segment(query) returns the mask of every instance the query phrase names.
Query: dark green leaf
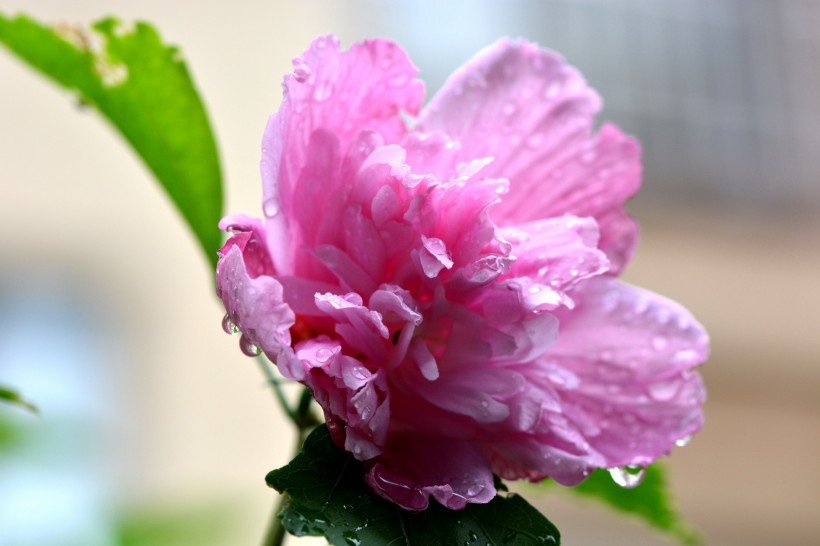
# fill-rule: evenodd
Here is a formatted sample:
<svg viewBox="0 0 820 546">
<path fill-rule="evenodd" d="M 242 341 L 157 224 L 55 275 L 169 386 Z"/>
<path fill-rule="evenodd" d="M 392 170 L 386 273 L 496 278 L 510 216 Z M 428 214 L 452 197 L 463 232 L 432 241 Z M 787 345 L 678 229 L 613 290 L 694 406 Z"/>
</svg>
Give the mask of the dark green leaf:
<svg viewBox="0 0 820 546">
<path fill-rule="evenodd" d="M 36 406 L 22 398 L 18 393 L 8 388 L 0 386 L 0 400 L 22 407 L 33 413 L 38 413 L 38 410 Z"/>
<path fill-rule="evenodd" d="M 9 19 L 0 13 L 0 41 L 27 63 L 57 83 L 76 92 L 81 102 L 95 107 L 119 130 L 164 187 L 191 227 L 210 261 L 214 265 L 221 237 L 217 227 L 222 208 L 222 183 L 218 154 L 212 131 L 202 103 L 185 65 L 175 48 L 164 45 L 153 27 L 141 22 L 126 30 L 116 19 L 105 19 L 94 24 L 91 30 L 67 25 L 44 26 L 24 15 Z"/>
<path fill-rule="evenodd" d="M 636 515 L 652 526 L 664 531 L 684 544 L 691 545 L 700 544 L 701 540 L 697 533 L 686 525 L 674 507 L 668 487 L 664 469 L 661 464 L 656 463 L 647 468 L 642 484 L 632 489 L 626 489 L 615 484 L 606 470 L 597 470 L 584 482 L 578 486 L 560 489 L 574 494 L 597 499 L 620 511 Z"/>
<path fill-rule="evenodd" d="M 361 464 L 333 444 L 326 427 L 322 425 L 307 438 L 302 452 L 287 466 L 269 473 L 266 478 L 268 484 L 287 496 L 286 505 L 281 515 L 285 529 L 296 535 L 325 536 L 331 544 L 339 546 L 403 546 L 506 545 L 527 546 L 560 544 L 560 535 L 555 526 L 521 497 L 516 495 L 498 496 L 487 505 L 469 505 L 464 510 L 454 511 L 433 502 L 427 510 L 420 512 L 408 512 L 374 494 L 364 480 L 364 470 Z"/>
</svg>

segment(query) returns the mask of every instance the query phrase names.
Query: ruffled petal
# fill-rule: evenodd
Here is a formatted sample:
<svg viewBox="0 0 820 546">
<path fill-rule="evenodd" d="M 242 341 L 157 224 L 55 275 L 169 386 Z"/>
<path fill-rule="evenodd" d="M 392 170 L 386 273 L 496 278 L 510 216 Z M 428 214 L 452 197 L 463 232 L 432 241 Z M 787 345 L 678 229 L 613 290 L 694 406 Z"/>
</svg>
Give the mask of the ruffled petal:
<svg viewBox="0 0 820 546">
<path fill-rule="evenodd" d="M 703 421 L 702 405 L 705 400 L 705 392 L 700 375 L 692 369 L 703 363 L 708 355 L 708 337 L 703 328 L 683 307 L 663 297 L 622 283 L 612 278 L 595 278 L 583 284 L 572 294 L 578 305 L 571 311 L 560 311 L 561 334 L 547 355 L 544 365 L 557 367 L 572 373 L 579 380 L 572 385 L 554 384 L 561 394 L 565 416 L 584 436 L 592 447 L 605 458 L 606 466 L 644 465 L 669 452 L 676 442 L 699 431 Z"/>
<path fill-rule="evenodd" d="M 593 118 L 602 105 L 600 99 L 578 72 L 555 53 L 545 51 L 530 43 L 504 39 L 484 50 L 454 74 L 421 114 L 420 125 L 421 130 L 440 130 L 460 142 L 458 162 L 480 157 L 495 158 L 485 171 L 485 176 L 509 178 L 511 191 L 493 211 L 493 217 L 502 224 L 570 214 L 595 217 L 600 223 L 602 248 L 613 262 L 614 271 L 619 271 L 631 254 L 635 239 L 635 226 L 622 211 L 623 204 L 640 186 L 640 149 L 638 143 L 608 124 L 592 139 Z"/>
<path fill-rule="evenodd" d="M 340 343 L 325 336 L 321 336 L 298 344 L 297 355 L 307 373 L 305 381 L 325 413 L 331 435 L 335 442 L 361 460 L 372 459 L 380 454 L 386 439 L 390 415 L 389 394 L 385 381 L 380 372 L 372 372 L 358 360 L 342 354 Z"/>
<path fill-rule="evenodd" d="M 493 499 L 493 472 L 505 478 L 553 479 L 565 485 L 578 484 L 595 468 L 649 463 L 701 427 L 704 392 L 696 367 L 706 358 L 708 341 L 703 330 L 683 308 L 663 298 L 613 280 L 632 254 L 638 229 L 623 207 L 641 183 L 639 144 L 609 124 L 593 135 L 593 120 L 601 101 L 579 73 L 556 55 L 525 42 L 499 41 L 455 74 L 424 111 L 415 130 L 408 131 L 403 120 L 417 114 L 424 90 L 404 52 L 389 42 L 371 40 L 342 53 L 335 38 L 318 38 L 285 79 L 285 98 L 279 112 L 270 118 L 264 137 L 262 166 L 264 222 L 241 215 L 225 218 L 219 227 L 233 233 L 221 251 L 217 271 L 218 291 L 232 322 L 241 330 L 243 351 L 253 355 L 259 345 L 286 376 L 307 385 L 323 409 L 332 440 L 364 463 L 368 483 L 379 494 L 413 511 L 427 508 L 430 497 L 453 509 Z"/>
<path fill-rule="evenodd" d="M 302 57 L 294 59 L 294 71 L 285 77 L 283 102 L 278 113 L 271 117 L 265 130 L 261 168 L 263 183 L 263 208 L 267 216 L 272 258 L 279 272 L 291 275 L 294 266 L 292 253 L 287 250 L 299 245 L 301 234 L 291 225 L 303 215 L 312 213 L 304 202 L 321 203 L 305 198 L 314 195 L 313 181 L 329 182 L 338 177 L 338 153 L 345 155 L 351 144 L 362 131 L 372 131 L 389 143 L 399 142 L 406 131 L 400 112 L 417 113 L 423 99 L 424 89 L 422 82 L 414 79 L 417 71 L 401 48 L 386 40 L 372 40 L 353 45 L 348 52 L 340 51 L 337 38 L 327 36 L 316 39 Z M 316 131 L 333 136 L 323 144 L 316 142 Z M 300 226 L 309 229 L 307 221 Z M 338 149 L 335 156 L 327 155 Z"/>
<path fill-rule="evenodd" d="M 266 276 L 251 277 L 248 272 L 241 245 L 232 245 L 220 259 L 217 265 L 217 291 L 233 324 L 242 332 L 243 338 L 241 342 L 257 346 L 276 364 L 283 375 L 291 379 L 300 380 L 304 379 L 304 373 L 290 345 L 291 339 L 289 328 L 295 323 L 295 317 L 291 309 L 284 300 L 283 288 L 276 279 Z"/>
<path fill-rule="evenodd" d="M 377 362 L 385 362 L 387 358 L 387 349 L 384 342 L 389 336 L 389 330 L 383 323 L 381 314 L 371 310 L 364 306 L 361 297 L 355 293 L 349 293 L 343 296 L 332 294 L 316 294 L 315 299 L 317 307 L 336 322 L 335 331 L 345 342 L 353 350 L 368 356 L 370 360 Z"/>
<path fill-rule="evenodd" d="M 429 504 L 430 495 L 445 507 L 458 510 L 465 507 L 467 503 L 487 503 L 495 497 L 496 493 L 489 463 L 479 449 L 470 443 L 445 437 L 432 437 L 414 434 L 389 438 L 389 448 L 368 471 L 366 479 L 376 493 L 408 510 L 424 510 Z"/>
<path fill-rule="evenodd" d="M 599 237 L 597 224 L 593 218 L 583 218 L 568 215 L 517 225 L 501 230 L 501 235 L 514 246 L 512 251 L 516 258 L 510 270 L 510 276 L 529 278 L 530 283 L 529 290 L 536 297 L 542 289 L 534 288 L 533 282 L 540 283 L 543 287 L 559 293 L 563 297 L 566 292 L 579 282 L 607 271 L 609 267 L 609 259 L 597 248 Z"/>
<path fill-rule="evenodd" d="M 253 278 L 264 275 L 269 276 L 274 276 L 274 268 L 267 250 L 265 229 L 263 223 L 258 219 L 242 214 L 225 216 L 219 223 L 219 230 L 235 233 L 218 252 L 220 257 L 225 256 L 232 247 L 238 246 L 242 254 L 248 274 Z"/>
</svg>

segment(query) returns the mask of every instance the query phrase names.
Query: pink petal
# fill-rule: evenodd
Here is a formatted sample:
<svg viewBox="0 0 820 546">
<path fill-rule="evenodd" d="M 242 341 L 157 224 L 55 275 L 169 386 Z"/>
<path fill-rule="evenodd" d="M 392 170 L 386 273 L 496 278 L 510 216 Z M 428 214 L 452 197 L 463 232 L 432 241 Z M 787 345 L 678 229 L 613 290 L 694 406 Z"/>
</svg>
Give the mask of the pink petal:
<svg viewBox="0 0 820 546">
<path fill-rule="evenodd" d="M 219 229 L 235 233 L 217 253 L 221 256 L 225 256 L 232 247 L 238 246 L 243 256 L 243 260 L 250 276 L 254 278 L 264 275 L 271 277 L 274 273 L 274 268 L 267 251 L 266 238 L 264 226 L 260 220 L 241 214 L 225 216 L 219 223 Z"/>
<path fill-rule="evenodd" d="M 388 450 L 368 472 L 366 478 L 375 492 L 409 510 L 422 510 L 428 507 L 430 495 L 444 506 L 453 509 L 462 509 L 469 503 L 487 503 L 495 497 L 496 492 L 490 467 L 485 457 L 474 445 L 444 437 L 427 437 L 421 434 L 389 438 Z"/>
<path fill-rule="evenodd" d="M 233 246 L 220 259 L 217 266 L 217 284 L 219 293 L 229 317 L 248 340 L 259 347 L 278 367 L 284 376 L 291 379 L 300 380 L 304 378 L 304 372 L 295 357 L 293 350 L 290 346 L 291 340 L 289 329 L 294 323 L 295 319 L 293 312 L 284 300 L 283 287 L 273 277 L 263 276 L 252 278 L 248 273 L 242 251 L 239 246 Z"/>
<path fill-rule="evenodd" d="M 593 140 L 591 134 L 593 118 L 600 108 L 600 99 L 577 71 L 556 54 L 542 50 L 532 43 L 501 40 L 483 51 L 455 73 L 421 114 L 420 127 L 424 130 L 439 130 L 458 140 L 462 146 L 457 159 L 461 161 L 482 157 L 493 157 L 494 161 L 485 170 L 485 176 L 509 178 L 511 191 L 491 213 L 499 223 L 506 224 L 566 214 L 594 217 L 601 220 L 602 248 L 609 256 L 617 272 L 630 256 L 635 238 L 635 226 L 622 212 L 623 203 L 636 192 L 640 184 L 640 150 L 637 142 L 607 124 Z"/>
<path fill-rule="evenodd" d="M 297 356 L 308 372 L 306 383 L 325 412 L 328 422 L 336 425 L 333 434 L 334 440 L 360 460 L 368 460 L 381 454 L 386 437 L 389 418 L 389 397 L 384 380 L 379 372 L 373 373 L 359 361 L 343 354 L 339 343 L 325 336 L 321 336 L 302 343 L 298 346 Z"/>
<path fill-rule="evenodd" d="M 343 157 L 361 130 L 375 131 L 387 142 L 398 142 L 406 131 L 398 112 L 417 113 L 424 96 L 423 84 L 414 78 L 417 71 L 401 48 L 390 42 L 376 39 L 353 45 L 348 52 L 340 52 L 338 40 L 333 37 L 319 37 L 302 57 L 294 60 L 294 72 L 284 78 L 285 97 L 278 113 L 271 117 L 265 131 L 261 169 L 263 181 L 263 201 L 267 212 L 272 256 L 278 270 L 285 274 L 292 273 L 293 256 L 283 249 L 292 248 L 293 217 L 305 213 L 302 199 L 307 189 L 301 186 L 311 181 L 303 176 L 303 169 L 323 170 L 309 165 L 318 159 L 311 146 L 316 131 L 324 131 L 337 139 L 337 146 Z M 318 154 L 320 165 L 327 165 L 323 155 Z M 329 181 L 332 173 L 326 172 L 322 180 Z"/>
<path fill-rule="evenodd" d="M 580 218 L 573 216 L 562 216 L 513 226 L 501 230 L 501 235 L 513 245 L 513 253 L 517 258 L 510 269 L 510 275 L 527 277 L 562 293 L 567 291 L 580 281 L 603 273 L 609 268 L 609 262 L 605 255 L 597 248 L 598 238 L 598 225 L 592 218 Z"/>
<path fill-rule="evenodd" d="M 680 305 L 650 292 L 626 285 L 612 278 L 596 278 L 582 284 L 572 295 L 578 303 L 574 310 L 558 312 L 562 330 L 558 340 L 547 354 L 547 364 L 557 366 L 573 373 L 581 381 L 575 386 L 556 385 L 564 401 L 564 413 L 585 435 L 593 448 L 605 457 L 607 466 L 648 463 L 671 450 L 675 442 L 698 431 L 703 421 L 702 407 L 705 397 L 701 377 L 691 369 L 705 362 L 708 354 L 708 338 L 702 326 Z"/>
<path fill-rule="evenodd" d="M 372 360 L 378 362 L 385 362 L 387 358 L 387 348 L 384 342 L 389 336 L 389 331 L 383 323 L 380 314 L 365 307 L 360 296 L 354 292 L 343 296 L 328 294 L 316 294 L 315 299 L 317 307 L 336 322 L 336 331 L 343 340 L 354 350 L 365 354 Z"/>
</svg>

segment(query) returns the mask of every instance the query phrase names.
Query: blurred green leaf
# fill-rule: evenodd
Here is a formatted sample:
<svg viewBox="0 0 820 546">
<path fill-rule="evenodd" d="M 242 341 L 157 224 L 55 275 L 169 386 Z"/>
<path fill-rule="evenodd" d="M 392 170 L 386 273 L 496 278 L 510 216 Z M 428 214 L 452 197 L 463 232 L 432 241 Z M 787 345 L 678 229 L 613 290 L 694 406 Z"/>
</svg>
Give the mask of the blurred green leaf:
<svg viewBox="0 0 820 546">
<path fill-rule="evenodd" d="M 119 130 L 164 187 L 191 227 L 212 265 L 216 264 L 216 255 L 221 239 L 217 226 L 222 210 L 222 183 L 218 152 L 204 107 L 187 69 L 176 48 L 163 45 L 155 28 L 140 21 L 130 30 L 114 19 L 108 18 L 95 23 L 91 29 L 67 25 L 45 26 L 25 16 L 9 18 L 0 13 L 0 41 L 27 63 L 60 85 L 76 92 L 81 102 L 95 107 Z"/>
<path fill-rule="evenodd" d="M 120 520 L 118 546 L 223 546 L 231 543 L 231 536 L 235 533 L 237 510 L 226 506 L 208 505 L 207 506 L 179 507 L 165 507 L 132 512 Z"/>
<path fill-rule="evenodd" d="M 459 511 L 450 510 L 434 502 L 423 512 L 408 512 L 378 496 L 366 484 L 362 465 L 334 445 L 324 424 L 307 438 L 302 452 L 283 468 L 270 472 L 266 478 L 268 484 L 288 497 L 281 516 L 283 524 L 288 531 L 298 536 L 325 536 L 331 544 L 339 546 L 375 546 L 398 545 L 411 546 L 494 545 L 539 546 L 560 544 L 560 534 L 554 525 L 518 495 L 498 496 L 486 505 L 471 504 Z"/>
<path fill-rule="evenodd" d="M 18 443 L 22 434 L 18 427 L 14 426 L 10 421 L 6 419 L 4 414 L 0 413 L 0 452 L 13 447 Z"/>
<path fill-rule="evenodd" d="M 607 470 L 597 470 L 583 483 L 575 487 L 558 489 L 572 494 L 596 499 L 619 511 L 636 515 L 652 526 L 663 531 L 683 544 L 690 545 L 702 544 L 698 533 L 684 523 L 680 515 L 674 507 L 671 494 L 668 488 L 665 469 L 659 462 L 647 467 L 643 481 L 638 487 L 627 489 L 615 484 Z"/>
<path fill-rule="evenodd" d="M 17 392 L 5 387 L 0 386 L 0 401 L 2 401 L 22 407 L 33 413 L 39 413 L 37 407 L 20 396 Z"/>
</svg>

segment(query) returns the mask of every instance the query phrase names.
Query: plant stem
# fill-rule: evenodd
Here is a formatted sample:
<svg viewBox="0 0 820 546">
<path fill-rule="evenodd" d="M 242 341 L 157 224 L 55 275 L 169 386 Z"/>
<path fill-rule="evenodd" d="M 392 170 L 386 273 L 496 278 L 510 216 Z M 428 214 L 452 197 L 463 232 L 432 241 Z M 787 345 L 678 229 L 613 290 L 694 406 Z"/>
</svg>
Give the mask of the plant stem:
<svg viewBox="0 0 820 546">
<path fill-rule="evenodd" d="M 280 495 L 275 505 L 274 510 L 267 533 L 261 546 L 283 546 L 286 534 L 285 529 L 279 517 L 279 514 L 283 508 L 285 497 L 284 495 Z"/>
<path fill-rule="evenodd" d="M 286 535 L 286 531 L 279 516 L 284 506 L 285 500 L 285 495 L 280 495 L 275 505 L 269 526 L 265 537 L 262 546 L 283 546 Z M 306 413 L 307 418 L 302 420 L 298 428 L 298 433 L 295 454 L 299 453 L 310 430 L 315 426 L 310 419 L 310 415 Z M 307 409 L 308 404 L 305 404 L 305 413 Z M 305 398 L 304 391 L 301 399 Z M 309 394 L 310 390 L 304 389 Z M 304 405 L 300 403 L 300 408 Z"/>
<path fill-rule="evenodd" d="M 267 380 L 273 388 L 277 400 L 285 413 L 297 428 L 297 439 L 294 456 L 300 452 L 305 439 L 309 431 L 321 423 L 310 410 L 312 395 L 309 389 L 304 388 L 295 411 L 290 405 L 282 388 L 282 381 L 275 375 L 269 362 L 260 356 L 257 360 L 261 369 Z M 276 503 L 267 532 L 261 546 L 282 546 L 285 540 L 286 532 L 279 515 L 284 506 L 285 496 L 281 494 Z"/>
<path fill-rule="evenodd" d="M 292 422 L 298 426 L 298 419 L 292 408 L 291 408 L 283 391 L 280 378 L 276 376 L 271 367 L 271 364 L 264 357 L 260 356 L 255 359 L 268 382 L 273 388 L 276 398 L 283 410 Z"/>
</svg>

